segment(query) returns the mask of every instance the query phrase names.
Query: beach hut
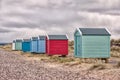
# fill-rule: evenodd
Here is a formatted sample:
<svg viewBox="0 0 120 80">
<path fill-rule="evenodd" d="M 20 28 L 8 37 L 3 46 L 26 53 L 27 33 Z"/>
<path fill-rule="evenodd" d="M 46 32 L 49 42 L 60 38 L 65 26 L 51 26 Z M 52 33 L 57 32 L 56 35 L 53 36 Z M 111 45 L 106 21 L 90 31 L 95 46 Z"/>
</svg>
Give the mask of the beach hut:
<svg viewBox="0 0 120 80">
<path fill-rule="evenodd" d="M 46 36 L 39 36 L 38 43 L 38 48 L 37 52 L 40 53 L 46 53 Z"/>
<path fill-rule="evenodd" d="M 75 43 L 74 41 L 75 46 L 73 47 L 75 47 L 74 51 L 75 51 L 74 55 L 75 57 L 86 58 L 109 58 L 110 56 L 110 37 L 111 35 L 109 31 L 105 28 L 80 28 L 76 29 L 76 30 L 74 34 L 74 39 Z"/>
<path fill-rule="evenodd" d="M 60 55 L 64 56 L 68 55 L 68 39 L 67 35 L 47 35 L 47 45 L 46 52 L 47 50 L 47 55 Z"/>
<path fill-rule="evenodd" d="M 15 42 L 17 41 L 13 40 L 12 45 L 12 50 L 15 50 Z"/>
<path fill-rule="evenodd" d="M 29 39 L 23 39 L 22 46 L 22 51 L 25 52 L 30 52 L 31 46 L 31 40 Z"/>
<path fill-rule="evenodd" d="M 33 53 L 37 53 L 38 51 L 38 37 L 32 37 L 31 40 L 31 52 Z"/>
<path fill-rule="evenodd" d="M 22 50 L 22 39 L 17 39 L 15 43 L 15 50 Z"/>
</svg>

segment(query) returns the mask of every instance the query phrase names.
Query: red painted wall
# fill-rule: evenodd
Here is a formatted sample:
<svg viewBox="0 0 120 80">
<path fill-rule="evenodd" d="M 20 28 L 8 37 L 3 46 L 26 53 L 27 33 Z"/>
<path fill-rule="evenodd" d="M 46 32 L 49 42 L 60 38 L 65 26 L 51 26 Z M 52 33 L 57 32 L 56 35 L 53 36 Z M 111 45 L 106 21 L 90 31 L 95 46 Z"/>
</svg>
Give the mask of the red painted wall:
<svg viewBox="0 0 120 80">
<path fill-rule="evenodd" d="M 68 40 L 47 40 L 47 49 L 46 47 L 47 51 L 46 49 L 48 55 L 68 55 Z"/>
</svg>

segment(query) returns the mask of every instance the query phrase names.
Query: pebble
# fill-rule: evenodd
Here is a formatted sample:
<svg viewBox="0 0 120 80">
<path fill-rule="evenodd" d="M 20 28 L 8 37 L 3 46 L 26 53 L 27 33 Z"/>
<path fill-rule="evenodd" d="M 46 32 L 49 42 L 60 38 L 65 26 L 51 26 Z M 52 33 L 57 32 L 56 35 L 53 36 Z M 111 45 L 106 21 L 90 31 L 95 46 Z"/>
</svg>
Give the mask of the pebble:
<svg viewBox="0 0 120 80">
<path fill-rule="evenodd" d="M 55 68 L 51 68 L 44 65 L 46 63 L 42 62 L 34 61 L 34 64 L 33 61 L 29 61 L 24 59 L 26 58 L 20 55 L 15 54 L 11 52 L 3 51 L 5 50 L 0 50 L 0 80 L 111 80 L 114 78 L 110 78 L 107 76 L 105 74 L 105 77 L 103 72 L 103 75 L 99 74 L 102 76 L 96 75 L 97 73 L 86 71 L 75 71 L 77 72 L 70 70 L 66 70 L 66 69 L 64 66 L 63 69 Z M 119 79 L 114 76 L 116 80 Z M 120 76 L 120 75 L 116 74 L 119 76 Z M 111 75 L 113 75 L 112 73 Z"/>
</svg>

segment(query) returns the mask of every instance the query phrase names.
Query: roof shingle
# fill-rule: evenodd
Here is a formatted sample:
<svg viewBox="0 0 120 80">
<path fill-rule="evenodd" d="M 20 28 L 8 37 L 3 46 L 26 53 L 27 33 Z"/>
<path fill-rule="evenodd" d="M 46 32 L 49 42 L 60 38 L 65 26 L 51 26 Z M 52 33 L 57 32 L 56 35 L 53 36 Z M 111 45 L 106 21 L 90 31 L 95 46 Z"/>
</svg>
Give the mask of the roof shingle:
<svg viewBox="0 0 120 80">
<path fill-rule="evenodd" d="M 53 40 L 68 40 L 67 36 L 65 35 L 48 35 L 48 39 Z"/>
<path fill-rule="evenodd" d="M 82 35 L 106 35 L 110 36 L 111 34 L 104 28 L 79 28 L 79 29 L 82 33 Z"/>
</svg>

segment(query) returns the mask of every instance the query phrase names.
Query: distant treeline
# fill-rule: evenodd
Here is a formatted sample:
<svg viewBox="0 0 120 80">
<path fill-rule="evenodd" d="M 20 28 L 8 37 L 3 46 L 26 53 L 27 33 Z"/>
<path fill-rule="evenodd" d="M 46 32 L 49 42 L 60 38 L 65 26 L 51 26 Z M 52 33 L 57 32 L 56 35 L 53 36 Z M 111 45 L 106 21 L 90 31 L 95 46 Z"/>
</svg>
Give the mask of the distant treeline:
<svg viewBox="0 0 120 80">
<path fill-rule="evenodd" d="M 111 39 L 111 46 L 119 46 L 120 48 L 120 39 L 114 40 L 116 39 Z"/>
<path fill-rule="evenodd" d="M 0 47 L 1 46 L 7 45 L 12 43 L 0 43 Z"/>
</svg>

